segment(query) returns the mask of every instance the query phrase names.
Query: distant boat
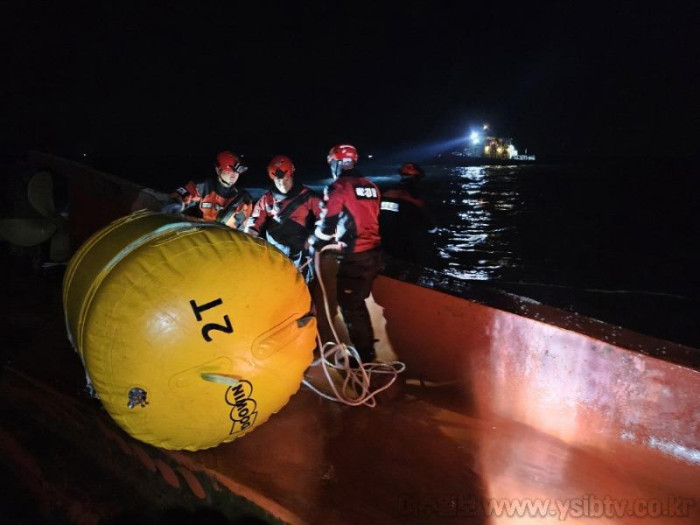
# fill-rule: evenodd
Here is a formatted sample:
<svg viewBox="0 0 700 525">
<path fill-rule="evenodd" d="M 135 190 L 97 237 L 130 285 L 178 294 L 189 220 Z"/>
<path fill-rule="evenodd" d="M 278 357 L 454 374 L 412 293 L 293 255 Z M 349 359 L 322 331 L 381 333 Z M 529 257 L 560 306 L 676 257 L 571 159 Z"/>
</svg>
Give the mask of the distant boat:
<svg viewBox="0 0 700 525">
<path fill-rule="evenodd" d="M 466 144 L 460 149 L 444 153 L 438 156 L 437 162 L 453 165 L 462 166 L 489 165 L 503 165 L 532 163 L 536 161 L 536 156 L 528 153 L 520 154 L 514 143 L 512 138 L 503 138 L 487 133 L 490 129 L 488 124 L 484 124 L 482 130 L 473 130 L 466 140 Z"/>
<path fill-rule="evenodd" d="M 520 165 L 531 165 L 536 163 L 535 156 L 519 156 L 511 158 L 500 158 L 477 156 L 469 156 L 456 152 L 448 152 L 450 153 L 441 154 L 431 159 L 430 163 L 437 165 L 458 166 L 462 166 L 466 167 L 473 166 L 497 166 Z"/>
</svg>

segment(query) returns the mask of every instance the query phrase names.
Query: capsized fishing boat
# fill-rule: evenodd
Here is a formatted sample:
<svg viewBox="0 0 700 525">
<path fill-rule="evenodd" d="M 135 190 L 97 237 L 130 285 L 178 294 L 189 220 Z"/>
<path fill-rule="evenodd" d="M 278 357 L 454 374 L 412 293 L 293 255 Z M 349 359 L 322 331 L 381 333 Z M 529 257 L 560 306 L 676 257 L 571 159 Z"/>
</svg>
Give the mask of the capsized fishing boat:
<svg viewBox="0 0 700 525">
<path fill-rule="evenodd" d="M 381 358 L 397 357 L 407 364 L 405 391 L 388 393 L 374 409 L 347 407 L 327 401 L 303 387 L 283 409 L 251 435 L 215 448 L 194 452 L 163 450 L 138 442 L 118 428 L 97 402 L 84 394 L 84 370 L 66 337 L 61 308 L 60 277 L 50 273 L 42 279 L 5 259 L 10 278 L 2 313 L 8 328 L 1 385 L 3 493 L 9 518 L 19 522 L 52 518 L 82 523 L 128 520 L 247 518 L 261 522 L 310 523 L 431 523 L 450 518 L 463 523 L 495 523 L 571 519 L 587 523 L 700 523 L 700 379 L 698 350 L 638 334 L 502 292 L 479 283 L 458 288 L 436 276 L 418 279 L 422 287 L 396 278 L 406 273 L 401 263 L 390 263 L 373 288 L 371 308 Z M 71 208 L 66 230 L 75 244 L 122 215 L 158 204 L 158 195 L 136 185 L 62 159 L 37 154 L 30 157 L 35 166 L 67 180 Z"/>
</svg>

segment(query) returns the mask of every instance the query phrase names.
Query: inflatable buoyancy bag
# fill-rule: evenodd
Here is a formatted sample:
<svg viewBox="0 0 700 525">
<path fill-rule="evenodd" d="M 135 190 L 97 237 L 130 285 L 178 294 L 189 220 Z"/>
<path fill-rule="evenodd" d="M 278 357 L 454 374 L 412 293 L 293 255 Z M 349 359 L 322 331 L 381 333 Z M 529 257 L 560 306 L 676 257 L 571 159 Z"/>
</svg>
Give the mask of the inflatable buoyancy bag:
<svg viewBox="0 0 700 525">
<path fill-rule="evenodd" d="M 291 261 L 269 244 L 220 224 L 191 221 L 179 216 L 140 212 L 114 222 L 91 237 L 71 259 L 64 278 L 63 297 L 68 335 L 82 360 L 96 393 L 115 422 L 136 439 L 164 448 L 194 450 L 212 447 L 247 434 L 284 406 L 299 387 L 305 370 L 312 361 L 317 322 L 310 313 L 311 299 L 304 281 Z"/>
</svg>

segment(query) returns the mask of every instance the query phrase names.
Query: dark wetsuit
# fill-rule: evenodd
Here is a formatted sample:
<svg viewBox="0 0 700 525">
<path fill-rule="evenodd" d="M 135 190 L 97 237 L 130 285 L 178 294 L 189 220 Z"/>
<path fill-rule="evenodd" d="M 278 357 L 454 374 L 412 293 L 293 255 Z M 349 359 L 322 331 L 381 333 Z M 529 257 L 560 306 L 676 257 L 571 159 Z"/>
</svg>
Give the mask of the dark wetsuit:
<svg viewBox="0 0 700 525">
<path fill-rule="evenodd" d="M 401 181 L 382 193 L 382 197 L 380 217 L 380 229 L 382 240 L 382 248 L 388 254 L 399 259 L 419 264 L 428 264 L 432 258 L 434 250 L 428 232 L 436 227 L 436 222 L 421 195 L 417 179 L 404 177 Z"/>
<path fill-rule="evenodd" d="M 339 265 L 337 279 L 337 299 L 352 342 L 363 361 L 371 361 L 374 357 L 374 337 L 369 314 L 365 302 L 371 291 L 373 282 L 379 270 L 381 241 L 378 222 L 380 193 L 376 185 L 363 177 L 355 169 L 344 171 L 339 178 L 326 188 L 324 197 L 325 205 L 321 215 L 321 221 L 314 235 L 323 240 L 329 240 L 334 237 L 345 245 L 339 256 Z"/>
<path fill-rule="evenodd" d="M 302 185 L 294 185 L 287 195 L 273 190 L 269 191 L 260 198 L 254 207 L 247 230 L 255 233 L 279 249 L 293 261 L 299 269 L 306 262 L 309 254 L 306 245 L 309 235 L 313 232 L 315 223 L 319 219 L 321 197 L 317 193 Z M 308 264 L 302 272 L 308 284 L 313 277 L 313 264 Z"/>
<path fill-rule="evenodd" d="M 228 187 L 221 184 L 217 178 L 210 178 L 201 183 L 190 182 L 186 185 L 177 189 L 171 196 L 171 200 L 183 203 L 183 213 L 203 218 L 203 220 L 220 222 L 234 229 L 243 229 L 253 209 L 253 202 L 251 197 L 245 189 L 239 189 L 234 185 Z"/>
</svg>

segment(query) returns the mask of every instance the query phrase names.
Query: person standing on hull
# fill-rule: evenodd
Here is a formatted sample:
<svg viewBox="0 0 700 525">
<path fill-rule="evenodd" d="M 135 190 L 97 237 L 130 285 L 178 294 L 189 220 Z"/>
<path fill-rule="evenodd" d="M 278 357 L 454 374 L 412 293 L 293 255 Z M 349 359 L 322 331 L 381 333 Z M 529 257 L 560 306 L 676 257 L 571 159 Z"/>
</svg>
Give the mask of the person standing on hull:
<svg viewBox="0 0 700 525">
<path fill-rule="evenodd" d="M 380 219 L 380 232 L 382 239 L 382 247 L 385 253 L 405 261 L 424 265 L 430 263 L 433 250 L 429 234 L 436 230 L 436 220 L 423 199 L 420 185 L 425 176 L 423 169 L 417 163 L 407 162 L 400 167 L 399 172 L 401 178 L 399 182 L 382 192 Z"/>
<path fill-rule="evenodd" d="M 256 204 L 250 217 L 246 231 L 253 236 L 263 238 L 287 255 L 300 270 L 308 285 L 313 278 L 314 272 L 313 263 L 304 265 L 309 259 L 308 239 L 320 215 L 320 195 L 301 184 L 295 184 L 294 174 L 295 168 L 291 159 L 285 156 L 276 156 L 270 162 L 267 168 L 268 174 L 274 185 L 274 189 L 262 195 Z"/>
<path fill-rule="evenodd" d="M 319 250 L 324 246 L 335 241 L 341 245 L 337 278 L 337 300 L 353 344 L 363 362 L 371 362 L 375 357 L 373 329 L 365 300 L 369 295 L 380 265 L 380 239 L 378 219 L 380 204 L 380 192 L 376 185 L 365 178 L 355 169 L 359 154 L 353 145 L 343 144 L 332 147 L 327 158 L 334 181 L 324 190 L 324 202 L 319 223 L 309 241 L 314 250 Z"/>
<path fill-rule="evenodd" d="M 184 213 L 209 221 L 222 223 L 234 229 L 243 230 L 253 208 L 253 200 L 247 191 L 236 187 L 239 176 L 248 169 L 241 161 L 239 155 L 227 150 L 219 153 L 216 158 L 215 175 L 199 183 L 191 181 L 171 194 L 170 200 L 161 210 L 166 213 Z"/>
</svg>

